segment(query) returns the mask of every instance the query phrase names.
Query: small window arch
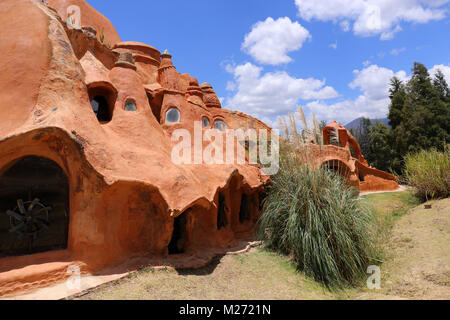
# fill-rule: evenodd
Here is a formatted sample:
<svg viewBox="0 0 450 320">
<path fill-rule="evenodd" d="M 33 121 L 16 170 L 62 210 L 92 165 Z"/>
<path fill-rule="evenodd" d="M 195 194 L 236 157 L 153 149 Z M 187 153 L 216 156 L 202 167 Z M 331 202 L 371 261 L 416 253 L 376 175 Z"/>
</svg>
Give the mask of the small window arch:
<svg viewBox="0 0 450 320">
<path fill-rule="evenodd" d="M 168 123 L 176 123 L 180 122 L 181 116 L 179 110 L 176 108 L 170 108 L 166 113 L 166 118 L 165 122 Z"/>
<path fill-rule="evenodd" d="M 138 110 L 137 109 L 135 102 L 132 100 L 127 100 L 125 104 L 125 110 L 128 111 L 134 112 Z"/>
<path fill-rule="evenodd" d="M 203 117 L 202 120 L 202 124 L 204 128 L 209 128 L 210 126 L 210 121 L 207 117 Z"/>
<path fill-rule="evenodd" d="M 117 91 L 113 85 L 109 83 L 105 82 L 95 82 L 88 85 L 88 91 L 89 99 L 91 106 L 92 110 L 96 116 L 99 122 L 103 124 L 107 123 L 111 121 L 113 116 L 114 107 L 117 97 Z"/>
<path fill-rule="evenodd" d="M 227 127 L 224 121 L 220 120 L 216 120 L 215 123 L 215 128 L 220 131 L 224 131 L 228 128 Z"/>
</svg>

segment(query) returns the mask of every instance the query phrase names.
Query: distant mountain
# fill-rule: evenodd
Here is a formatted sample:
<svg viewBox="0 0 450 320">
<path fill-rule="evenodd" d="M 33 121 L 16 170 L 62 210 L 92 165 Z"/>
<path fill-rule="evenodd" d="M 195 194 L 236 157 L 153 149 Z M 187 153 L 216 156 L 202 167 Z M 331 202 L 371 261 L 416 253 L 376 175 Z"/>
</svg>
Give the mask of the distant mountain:
<svg viewBox="0 0 450 320">
<path fill-rule="evenodd" d="M 356 130 L 361 124 L 363 119 L 363 117 L 362 117 L 352 121 L 346 125 L 345 126 L 346 129 L 348 130 L 352 129 Z M 381 122 L 389 126 L 389 119 L 387 118 L 383 118 L 385 119 L 371 119 L 372 124 L 373 123 L 377 122 Z"/>
</svg>

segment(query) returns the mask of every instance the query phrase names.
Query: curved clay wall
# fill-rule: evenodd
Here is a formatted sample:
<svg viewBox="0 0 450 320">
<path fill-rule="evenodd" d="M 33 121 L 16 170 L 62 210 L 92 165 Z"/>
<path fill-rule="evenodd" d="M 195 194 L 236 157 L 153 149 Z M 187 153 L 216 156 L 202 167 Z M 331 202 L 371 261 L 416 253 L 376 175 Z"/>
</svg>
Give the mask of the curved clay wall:
<svg viewBox="0 0 450 320">
<path fill-rule="evenodd" d="M 245 164 L 209 165 L 178 165 L 171 160 L 172 147 L 177 143 L 170 138 L 175 129 L 184 129 L 194 135 L 195 123 L 207 116 L 213 129 L 215 119 L 222 119 L 229 128 L 244 123 L 257 123 L 257 128 L 267 128 L 253 118 L 224 110 L 215 103 L 209 107 L 204 102 L 219 101 L 210 87 L 205 94 L 195 78 L 177 73 L 168 54 L 163 54 L 159 62 L 159 52 L 152 47 L 136 43 L 122 43 L 112 25 L 84 1 L 3 0 L 0 14 L 12 22 L 2 27 L 0 49 L 5 55 L 4 68 L 0 74 L 0 173 L 5 171 L 11 163 L 26 156 L 42 157 L 55 162 L 66 174 L 69 186 L 69 219 L 67 249 L 22 256 L 0 258 L 0 295 L 36 288 L 68 277 L 67 268 L 75 263 L 84 272 L 100 273 L 109 268 L 140 259 L 148 264 L 173 264 L 177 266 L 204 264 L 207 257 L 233 246 L 251 234 L 259 214 L 260 195 L 267 182 L 257 167 Z M 66 5 L 75 3 L 88 13 L 81 24 L 104 29 L 105 38 L 115 45 L 110 48 L 93 36 L 89 29 L 70 29 L 65 22 Z M 218 224 L 221 193 L 225 198 L 227 224 L 219 229 Z M 166 123 L 165 114 L 168 108 L 177 108 L 181 115 L 179 123 Z M 241 207 L 248 207 L 251 220 L 239 221 Z M 100 119 L 99 110 L 105 105 L 109 113 L 107 121 Z M 174 246 L 178 246 L 180 255 L 172 256 Z M 248 204 L 242 205 L 243 194 L 247 195 Z M 0 219 L 7 219 L 6 215 L 0 214 Z"/>
</svg>

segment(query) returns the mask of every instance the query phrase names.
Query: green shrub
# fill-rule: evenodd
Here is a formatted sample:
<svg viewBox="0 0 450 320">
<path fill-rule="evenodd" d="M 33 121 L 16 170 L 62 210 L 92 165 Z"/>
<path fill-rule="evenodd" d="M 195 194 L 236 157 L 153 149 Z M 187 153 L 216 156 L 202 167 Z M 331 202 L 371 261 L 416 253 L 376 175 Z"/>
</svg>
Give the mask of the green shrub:
<svg viewBox="0 0 450 320">
<path fill-rule="evenodd" d="M 259 223 L 259 238 L 264 241 L 267 248 L 291 256 L 301 271 L 330 287 L 340 287 L 351 284 L 355 284 L 365 272 L 374 253 L 374 246 L 375 220 L 371 207 L 358 197 L 358 191 L 350 186 L 341 178 L 337 174 L 324 169 L 312 170 L 295 156 L 293 152 L 285 150 L 280 155 L 280 170 L 273 178 L 273 183 L 269 190 L 264 206 L 264 211 Z"/>
<path fill-rule="evenodd" d="M 423 150 L 417 153 L 409 154 L 405 157 L 405 178 L 408 184 L 416 188 L 420 197 L 423 199 L 427 200 L 435 198 L 444 198 L 449 197 L 450 193 L 450 145 L 447 145 L 443 153 L 435 149 L 427 150 Z"/>
</svg>

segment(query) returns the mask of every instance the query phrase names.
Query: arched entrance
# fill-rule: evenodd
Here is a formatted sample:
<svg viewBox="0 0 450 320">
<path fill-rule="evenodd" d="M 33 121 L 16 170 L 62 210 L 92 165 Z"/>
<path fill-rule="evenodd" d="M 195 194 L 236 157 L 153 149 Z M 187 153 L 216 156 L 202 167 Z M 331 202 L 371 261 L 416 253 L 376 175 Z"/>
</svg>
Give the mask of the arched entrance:
<svg viewBox="0 0 450 320">
<path fill-rule="evenodd" d="M 351 172 L 348 166 L 343 163 L 342 161 L 338 160 L 331 160 L 327 161 L 322 164 L 322 168 L 335 172 L 341 176 L 342 177 L 348 179 L 350 178 Z"/>
<path fill-rule="evenodd" d="M 45 158 L 34 156 L 27 156 L 12 163 L 0 174 L 0 257 L 24 255 L 67 248 L 69 219 L 69 184 L 67 176 L 57 163 Z"/>
<path fill-rule="evenodd" d="M 174 219 L 174 227 L 171 240 L 168 247 L 170 255 L 179 254 L 185 253 L 186 248 L 188 244 L 188 234 L 187 230 L 188 226 L 188 215 L 191 210 L 189 209 L 178 217 Z"/>
<path fill-rule="evenodd" d="M 239 215 L 239 222 L 242 224 L 247 221 L 249 221 L 252 219 L 251 218 L 249 199 L 246 193 L 242 194 Z"/>
</svg>

